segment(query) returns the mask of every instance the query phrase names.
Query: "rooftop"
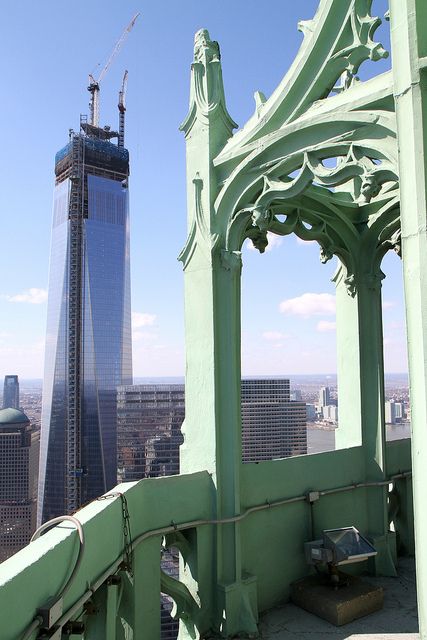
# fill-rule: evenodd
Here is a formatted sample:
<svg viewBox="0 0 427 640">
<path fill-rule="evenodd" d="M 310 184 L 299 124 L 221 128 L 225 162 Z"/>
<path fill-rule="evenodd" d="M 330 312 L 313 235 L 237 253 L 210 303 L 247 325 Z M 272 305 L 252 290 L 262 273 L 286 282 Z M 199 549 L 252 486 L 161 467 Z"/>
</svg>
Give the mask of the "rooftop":
<svg viewBox="0 0 427 640">
<path fill-rule="evenodd" d="M 19 410 L 12 408 L 8 408 L 0 410 L 0 425 L 15 424 L 21 424 L 28 423 L 29 419 L 26 414 Z"/>
<path fill-rule="evenodd" d="M 370 576 L 365 579 L 375 585 L 382 586 L 384 590 L 384 606 L 382 610 L 354 621 L 341 627 L 336 627 L 291 603 L 273 609 L 261 616 L 260 627 L 260 632 L 262 640 L 325 640 L 419 640 L 414 559 L 409 557 L 400 557 L 397 577 L 376 577 Z"/>
</svg>

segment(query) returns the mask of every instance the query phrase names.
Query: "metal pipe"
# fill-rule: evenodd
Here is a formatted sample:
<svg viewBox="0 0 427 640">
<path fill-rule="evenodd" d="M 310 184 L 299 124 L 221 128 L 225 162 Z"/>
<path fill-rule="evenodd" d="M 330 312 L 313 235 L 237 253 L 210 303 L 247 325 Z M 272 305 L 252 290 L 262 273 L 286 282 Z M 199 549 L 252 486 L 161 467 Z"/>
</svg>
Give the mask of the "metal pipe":
<svg viewBox="0 0 427 640">
<path fill-rule="evenodd" d="M 75 516 L 64 515 L 52 519 L 43 524 L 35 531 L 30 540 L 31 542 L 39 538 L 43 532 L 55 525 L 67 521 L 72 522 L 76 527 L 79 537 L 79 543 L 80 541 L 79 549 L 75 564 L 69 577 L 60 591 L 56 599 L 63 597 L 70 587 L 73 579 L 79 568 L 82 560 L 85 542 L 84 539 L 84 533 L 83 528 L 79 520 Z"/>
<path fill-rule="evenodd" d="M 136 537 L 131 543 L 133 549 L 145 540 L 157 536 L 163 536 L 178 531 L 209 525 L 219 525 L 240 522 L 252 513 L 289 504 L 300 502 L 307 502 L 307 494 L 271 502 L 267 500 L 265 503 L 248 508 L 241 514 L 229 518 L 219 519 L 200 519 L 177 524 L 172 521 L 171 525 L 147 531 Z M 99 577 L 93 584 L 57 622 L 58 626 L 63 626 L 76 613 L 82 608 L 85 603 L 111 575 L 115 574 L 124 560 L 121 554 Z M 412 475 L 412 471 L 406 471 L 394 475 L 383 481 L 356 483 L 328 490 L 318 491 L 320 497 L 356 489 L 382 486 L 386 486 L 395 480 L 407 478 Z M 41 619 L 35 618 L 22 637 L 22 640 L 27 640 L 32 632 L 36 630 L 41 624 Z M 119 493 L 105 494 L 101 499 L 116 498 L 121 498 Z M 74 569 L 67 584 L 67 590 L 76 571 Z M 77 520 L 71 516 L 63 516 L 57 520 L 70 519 Z"/>
</svg>

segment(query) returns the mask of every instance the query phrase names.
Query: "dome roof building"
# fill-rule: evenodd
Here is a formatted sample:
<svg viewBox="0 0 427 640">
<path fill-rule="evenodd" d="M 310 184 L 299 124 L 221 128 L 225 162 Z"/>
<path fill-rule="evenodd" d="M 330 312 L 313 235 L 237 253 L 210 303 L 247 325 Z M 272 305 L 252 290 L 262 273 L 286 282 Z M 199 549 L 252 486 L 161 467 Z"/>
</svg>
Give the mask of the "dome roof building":
<svg viewBox="0 0 427 640">
<path fill-rule="evenodd" d="M 17 409 L 12 408 L 0 409 L 0 428 L 6 425 L 17 424 L 23 424 L 30 423 L 29 419 L 25 413 Z"/>
<path fill-rule="evenodd" d="M 0 562 L 8 558 L 28 543 L 36 525 L 36 506 L 39 448 L 39 432 L 32 428 L 29 417 L 23 412 L 14 408 L 0 409 L 0 521 L 2 525 L 0 532 Z"/>
</svg>

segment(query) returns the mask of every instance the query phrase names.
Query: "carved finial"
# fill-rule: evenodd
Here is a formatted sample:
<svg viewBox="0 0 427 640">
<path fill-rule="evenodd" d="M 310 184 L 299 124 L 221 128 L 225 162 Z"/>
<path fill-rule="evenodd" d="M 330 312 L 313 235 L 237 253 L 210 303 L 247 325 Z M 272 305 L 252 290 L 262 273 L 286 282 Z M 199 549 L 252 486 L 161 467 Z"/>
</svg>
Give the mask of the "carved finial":
<svg viewBox="0 0 427 640">
<path fill-rule="evenodd" d="M 255 104 L 256 108 L 256 112 L 258 115 L 263 105 L 266 101 L 266 97 L 264 93 L 260 91 L 256 91 L 254 94 Z"/>
<path fill-rule="evenodd" d="M 194 49 L 194 60 L 192 66 L 192 74 L 190 94 L 190 106 L 188 115 L 180 127 L 187 136 L 198 119 L 205 124 L 216 126 L 221 133 L 217 138 L 225 144 L 226 140 L 230 137 L 232 130 L 238 126 L 231 118 L 226 109 L 219 48 L 218 42 L 211 40 L 207 29 L 201 29 L 195 34 Z"/>
<path fill-rule="evenodd" d="M 213 60 L 220 60 L 220 51 L 218 42 L 211 40 L 207 29 L 201 29 L 196 32 L 194 42 L 194 62 L 210 62 Z"/>
<path fill-rule="evenodd" d="M 313 32 L 313 30 L 314 20 L 300 20 L 298 23 L 298 30 L 305 36 L 308 34 Z"/>
</svg>

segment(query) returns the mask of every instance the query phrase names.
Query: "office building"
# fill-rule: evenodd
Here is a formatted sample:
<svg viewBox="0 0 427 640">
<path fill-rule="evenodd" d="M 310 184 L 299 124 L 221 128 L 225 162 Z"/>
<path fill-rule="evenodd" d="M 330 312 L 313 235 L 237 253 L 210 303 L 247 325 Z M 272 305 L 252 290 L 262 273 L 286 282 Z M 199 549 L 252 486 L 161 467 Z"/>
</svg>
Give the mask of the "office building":
<svg viewBox="0 0 427 640">
<path fill-rule="evenodd" d="M 319 399 L 318 403 L 320 407 L 331 405 L 331 399 L 330 388 L 326 386 L 327 387 L 321 387 L 319 391 Z"/>
<path fill-rule="evenodd" d="M 101 128 L 81 117 L 79 133 L 71 131 L 69 143 L 55 155 L 55 183 L 43 399 L 39 496 L 39 522 L 69 512 L 113 487 L 116 482 L 116 389 L 118 385 L 132 383 L 130 294 L 128 194 L 129 155 L 123 144 L 123 122 L 119 134 L 108 127 Z M 118 136 L 118 145 L 111 141 Z"/>
<path fill-rule="evenodd" d="M 338 407 L 335 405 L 327 405 L 322 407 L 322 418 L 324 421 L 336 424 L 338 423 Z"/>
<path fill-rule="evenodd" d="M 306 404 L 307 422 L 312 422 L 316 421 L 317 417 L 317 415 L 316 406 L 312 404 Z"/>
<path fill-rule="evenodd" d="M 5 560 L 27 544 L 36 527 L 36 511 L 39 444 L 39 434 L 31 426 L 28 417 L 21 411 L 12 408 L 0 409 L 0 561 Z"/>
<path fill-rule="evenodd" d="M 185 415 L 184 384 L 139 385 L 119 386 L 117 392 L 118 479 L 122 481 L 138 480 L 143 478 L 173 475 L 179 474 L 179 448 L 182 442 L 181 428 Z M 162 594 L 161 601 L 161 640 L 173 640 L 177 637 L 178 625 L 171 617 L 172 601 Z M 162 570 L 172 577 L 178 578 L 178 556 L 176 552 L 165 550 L 162 555 Z"/>
<path fill-rule="evenodd" d="M 394 424 L 401 423 L 405 416 L 404 404 L 400 402 L 386 401 L 385 404 L 385 424 Z"/>
<path fill-rule="evenodd" d="M 403 402 L 395 402 L 395 414 L 396 422 L 401 422 L 404 420 L 405 416 L 405 407 Z"/>
<path fill-rule="evenodd" d="M 302 401 L 302 391 L 299 389 L 295 389 L 290 392 L 290 400 L 293 401 Z"/>
<path fill-rule="evenodd" d="M 242 441 L 242 456 L 243 462 L 256 462 L 305 454 L 307 454 L 306 403 L 290 401 L 290 384 L 288 379 L 244 379 L 241 383 Z"/>
<path fill-rule="evenodd" d="M 19 409 L 19 383 L 17 375 L 6 375 L 4 379 L 3 400 L 3 409 L 10 408 Z"/>
<path fill-rule="evenodd" d="M 117 426 L 118 448 L 118 476 L 121 481 L 129 481 L 143 478 L 179 474 L 179 447 L 182 442 L 181 428 L 185 413 L 184 384 L 141 385 L 119 386 L 117 393 Z"/>
</svg>

